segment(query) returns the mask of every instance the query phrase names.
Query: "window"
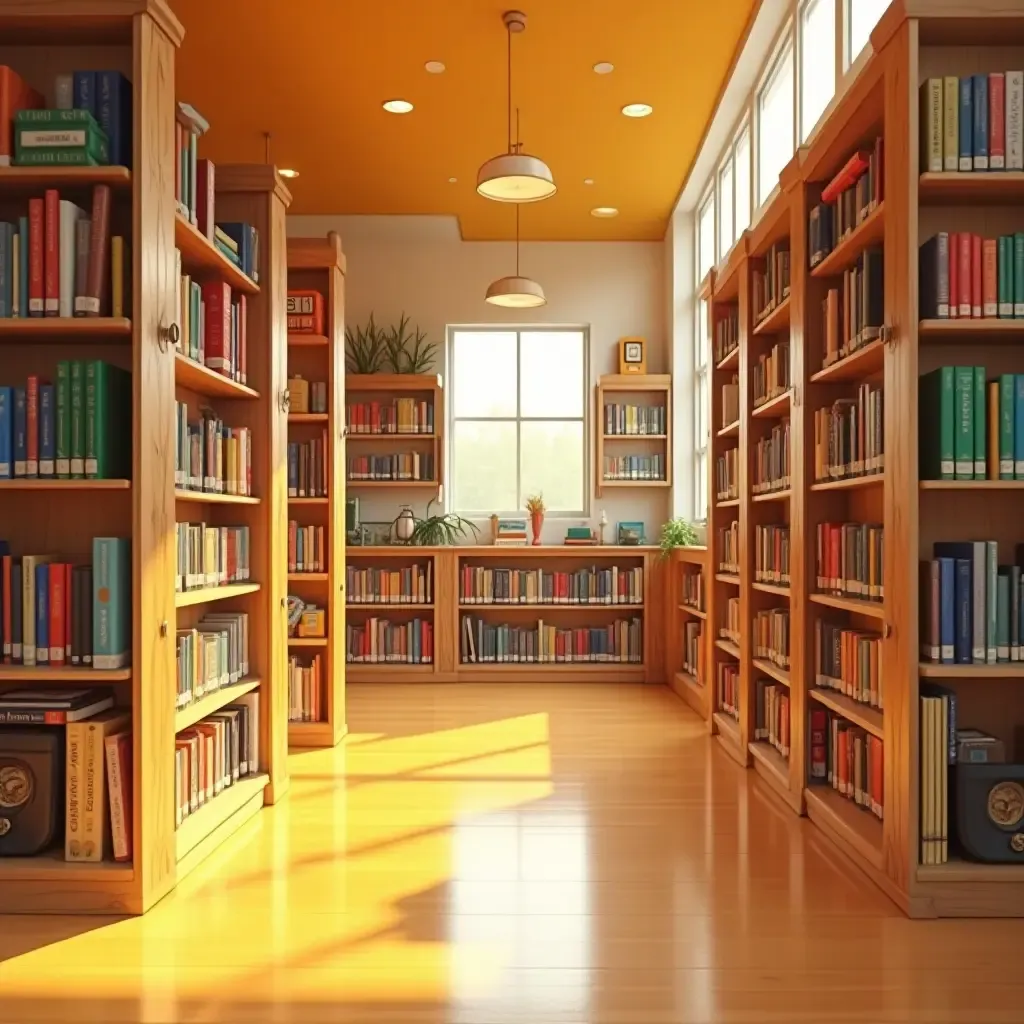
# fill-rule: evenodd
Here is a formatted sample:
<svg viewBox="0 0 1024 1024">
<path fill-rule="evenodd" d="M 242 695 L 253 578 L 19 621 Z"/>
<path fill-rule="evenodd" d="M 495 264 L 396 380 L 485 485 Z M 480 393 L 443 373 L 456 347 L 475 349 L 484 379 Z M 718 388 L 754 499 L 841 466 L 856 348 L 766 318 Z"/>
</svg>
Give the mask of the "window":
<svg viewBox="0 0 1024 1024">
<path fill-rule="evenodd" d="M 450 483 L 453 509 L 468 517 L 516 513 L 524 508 L 527 496 L 542 491 L 550 516 L 578 517 L 588 515 L 585 424 L 588 332 L 578 329 L 452 329 L 450 333 L 450 361 L 452 386 Z"/>
<path fill-rule="evenodd" d="M 802 141 L 806 139 L 834 94 L 836 74 L 835 18 L 836 6 L 834 0 L 807 0 L 801 13 L 800 74 L 800 136 Z"/>
<path fill-rule="evenodd" d="M 719 175 L 719 195 L 718 199 L 719 219 L 719 255 L 724 256 L 731 247 L 736 237 L 733 226 L 734 197 L 733 192 L 733 169 L 731 153 Z"/>
<path fill-rule="evenodd" d="M 853 62 L 868 43 L 871 32 L 886 9 L 889 5 L 890 0 L 846 0 L 848 30 L 847 35 L 847 67 Z"/>
<path fill-rule="evenodd" d="M 750 194 L 751 166 L 750 127 L 746 125 L 742 128 L 736 143 L 734 152 L 735 202 L 735 235 L 737 236 L 749 226 L 751 213 Z"/>
<path fill-rule="evenodd" d="M 794 133 L 793 41 L 789 38 L 758 95 L 758 205 L 762 205 L 777 184 L 781 172 L 795 151 Z"/>
<path fill-rule="evenodd" d="M 712 191 L 700 208 L 698 219 L 697 257 L 698 277 L 698 282 L 703 280 L 709 271 L 715 264 L 715 211 L 714 192 Z"/>
<path fill-rule="evenodd" d="M 707 491 L 709 446 L 709 368 L 710 352 L 709 317 L 710 313 L 708 301 L 701 299 L 697 305 L 697 320 L 694 351 L 694 446 L 695 450 L 694 467 L 695 476 L 693 489 L 694 499 L 693 519 L 700 521 L 706 520 L 708 507 Z"/>
</svg>

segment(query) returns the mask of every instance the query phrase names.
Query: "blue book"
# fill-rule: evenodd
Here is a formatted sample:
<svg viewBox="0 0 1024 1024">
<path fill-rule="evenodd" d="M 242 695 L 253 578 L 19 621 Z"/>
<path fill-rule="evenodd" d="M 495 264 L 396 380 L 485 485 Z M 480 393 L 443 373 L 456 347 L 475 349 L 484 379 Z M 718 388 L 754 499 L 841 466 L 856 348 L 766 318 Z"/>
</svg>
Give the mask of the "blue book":
<svg viewBox="0 0 1024 1024">
<path fill-rule="evenodd" d="M 972 660 L 972 564 L 969 559 L 957 558 L 955 562 L 955 588 L 954 593 L 956 629 L 955 638 L 955 664 L 970 664 Z"/>
<path fill-rule="evenodd" d="M 5 222 L 0 222 L 0 318 L 9 318 L 13 316 L 13 249 L 12 226 Z"/>
<path fill-rule="evenodd" d="M 21 239 L 19 247 L 19 312 L 21 317 L 29 317 L 29 303 L 28 299 L 29 289 L 29 230 L 27 217 L 20 217 L 18 224 L 18 233 Z"/>
<path fill-rule="evenodd" d="M 14 429 L 13 412 L 13 389 L 9 386 L 0 386 L 0 479 L 11 479 L 14 475 L 13 442 Z"/>
<path fill-rule="evenodd" d="M 55 387 L 50 384 L 44 384 L 39 386 L 39 477 L 55 477 Z"/>
<path fill-rule="evenodd" d="M 131 83 L 118 71 L 101 71 L 96 73 L 97 99 L 97 120 L 107 136 L 111 164 L 131 167 L 132 135 L 132 94 Z"/>
<path fill-rule="evenodd" d="M 956 622 L 955 613 L 955 561 L 951 558 L 939 557 L 940 585 L 940 663 L 955 663 Z"/>
<path fill-rule="evenodd" d="M 36 665 L 49 664 L 49 564 L 38 564 L 35 568 L 35 593 L 36 597 L 35 622 L 36 646 Z"/>
<path fill-rule="evenodd" d="M 25 387 L 17 387 L 13 389 L 14 399 L 14 411 L 13 415 L 14 423 L 13 447 L 14 453 L 14 477 L 26 477 L 28 472 L 27 427 L 27 393 Z"/>
<path fill-rule="evenodd" d="M 288 444 L 288 479 L 287 484 L 289 497 L 298 497 L 298 492 L 299 477 L 298 470 L 298 444 L 293 442 Z"/>
<path fill-rule="evenodd" d="M 989 130 L 988 118 L 989 114 L 988 85 L 988 74 L 974 74 L 973 82 L 973 170 L 989 170 L 988 144 Z"/>
<path fill-rule="evenodd" d="M 124 667 L 130 663 L 131 641 L 131 559 L 130 542 L 127 538 L 95 537 L 93 541 L 92 558 L 93 580 L 93 668 L 106 670 Z"/>
<path fill-rule="evenodd" d="M 958 171 L 973 171 L 973 135 L 974 131 L 973 110 L 973 81 L 971 76 L 962 76 L 959 80 L 959 122 L 958 126 L 959 144 L 959 162 Z"/>
<path fill-rule="evenodd" d="M 96 94 L 97 76 L 96 71 L 73 71 L 73 102 L 74 108 L 88 110 L 95 118 L 97 115 L 97 98 Z"/>
<path fill-rule="evenodd" d="M 239 252 L 239 263 L 242 271 L 255 281 L 258 281 L 258 236 L 252 225 L 242 222 L 227 222 L 216 225 L 223 231 L 237 244 Z"/>
</svg>

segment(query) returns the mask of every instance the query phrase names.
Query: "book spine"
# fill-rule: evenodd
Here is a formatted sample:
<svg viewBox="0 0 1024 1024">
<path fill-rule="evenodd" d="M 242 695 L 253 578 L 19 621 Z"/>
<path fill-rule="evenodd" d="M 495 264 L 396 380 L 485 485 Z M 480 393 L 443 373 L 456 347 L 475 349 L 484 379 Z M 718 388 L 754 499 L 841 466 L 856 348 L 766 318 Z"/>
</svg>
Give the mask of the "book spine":
<svg viewBox="0 0 1024 1024">
<path fill-rule="evenodd" d="M 955 660 L 957 664 L 969 664 L 972 660 L 972 566 L 970 560 L 957 558 L 955 562 L 956 577 L 954 594 L 956 623 L 955 652 Z"/>
<path fill-rule="evenodd" d="M 21 216 L 19 220 L 18 232 L 20 240 L 18 258 L 19 295 L 18 300 L 20 315 L 25 318 L 31 316 L 29 301 L 29 263 L 30 241 L 29 220 L 27 216 Z"/>
<path fill-rule="evenodd" d="M 1014 318 L 1024 318 L 1024 232 L 1016 232 L 1013 237 L 1013 312 Z"/>
<path fill-rule="evenodd" d="M 73 76 L 73 101 L 74 109 L 87 111 L 95 118 L 97 110 L 96 83 L 96 71 L 74 71 Z"/>
<path fill-rule="evenodd" d="M 49 566 L 45 564 L 37 564 L 35 568 L 35 602 L 34 609 L 36 633 L 36 665 L 49 665 Z"/>
<path fill-rule="evenodd" d="M 943 80 L 939 78 L 931 78 L 926 80 L 922 86 L 922 120 L 923 165 L 928 172 L 941 172 L 943 168 Z"/>
<path fill-rule="evenodd" d="M 989 170 L 988 137 L 989 108 L 988 89 L 988 76 L 984 74 L 974 74 L 973 82 L 973 170 Z"/>
<path fill-rule="evenodd" d="M 973 171 L 973 140 L 974 136 L 973 91 L 973 79 L 969 76 L 965 76 L 959 79 L 959 157 L 958 171 Z"/>
<path fill-rule="evenodd" d="M 993 170 L 1004 170 L 1006 165 L 1005 152 L 1005 75 L 1001 72 L 993 72 L 988 75 L 989 105 L 989 167 Z"/>
<path fill-rule="evenodd" d="M 44 256 L 45 246 L 45 203 L 43 199 L 34 198 L 29 200 L 28 235 L 28 261 L 29 265 L 28 284 L 28 315 L 35 317 L 42 316 L 46 313 L 45 298 Z"/>
<path fill-rule="evenodd" d="M 1006 170 L 1024 170 L 1024 71 L 1008 71 L 1005 76 L 1006 136 Z"/>
<path fill-rule="evenodd" d="M 1009 622 L 1010 604 L 1010 583 L 1009 576 L 1004 572 L 997 577 L 996 600 L 997 606 L 996 645 L 996 662 L 1006 662 L 1010 660 L 1010 626 Z"/>
<path fill-rule="evenodd" d="M 974 381 L 973 408 L 974 456 L 974 478 L 978 480 L 986 480 L 987 472 L 987 392 L 985 374 L 985 368 L 981 366 L 973 367 Z"/>
<path fill-rule="evenodd" d="M 55 477 L 55 390 L 53 385 L 46 384 L 39 386 L 39 477 Z"/>
<path fill-rule="evenodd" d="M 107 478 L 109 471 L 109 424 L 110 378 L 107 365 L 102 360 L 91 360 L 86 363 L 85 455 L 85 478 Z"/>
<path fill-rule="evenodd" d="M 34 667 L 36 663 L 35 571 L 37 560 L 35 556 L 26 555 L 22 559 L 21 568 L 22 590 L 21 613 L 22 657 L 24 665 Z"/>
<path fill-rule="evenodd" d="M 959 165 L 959 79 L 955 76 L 948 76 L 944 78 L 943 117 L 943 170 L 950 172 L 957 172 Z"/>
<path fill-rule="evenodd" d="M 110 223 L 111 192 L 109 186 L 99 185 L 94 188 L 91 212 L 87 270 L 84 293 L 82 297 L 82 310 L 86 316 L 98 316 L 102 313 L 107 293 L 106 287 L 109 277 Z"/>
<path fill-rule="evenodd" d="M 126 783 L 128 776 L 128 766 L 122 763 L 122 753 L 127 744 L 122 744 L 121 736 L 106 736 L 105 746 L 110 813 L 111 837 L 112 852 L 115 861 L 125 861 L 130 859 L 131 853 L 126 813 L 128 794 Z"/>
<path fill-rule="evenodd" d="M 986 542 L 973 542 L 972 589 L 971 602 L 972 624 L 972 660 L 976 663 L 984 663 L 986 659 L 986 636 L 987 614 L 986 602 L 987 560 Z"/>
<path fill-rule="evenodd" d="M 955 464 L 955 479 L 974 479 L 974 447 L 973 432 L 974 428 L 973 407 L 974 375 L 973 367 L 956 367 L 956 391 L 955 450 L 954 454 Z"/>
<path fill-rule="evenodd" d="M 13 430 L 14 426 L 13 409 L 13 389 L 9 386 L 0 385 L 0 479 L 12 479 L 14 475 L 13 450 Z"/>
<path fill-rule="evenodd" d="M 50 664 L 61 667 L 66 661 L 66 620 L 65 616 L 66 594 L 66 578 L 69 567 L 62 563 L 52 563 L 49 567 L 49 644 Z"/>
<path fill-rule="evenodd" d="M 55 473 L 58 478 L 70 478 L 70 473 L 71 412 L 70 377 L 70 362 L 62 359 L 57 365 L 57 383 L 55 389 Z"/>
<path fill-rule="evenodd" d="M 1013 288 L 1014 276 L 1013 253 L 1013 236 L 999 236 L 998 243 L 998 318 L 1013 318 Z"/>
<path fill-rule="evenodd" d="M 14 316 L 12 299 L 13 287 L 13 247 L 11 243 L 7 225 L 0 222 L 0 320 Z"/>
<path fill-rule="evenodd" d="M 963 318 L 971 318 L 972 311 L 972 235 L 966 232 L 960 232 L 956 235 L 957 241 L 958 279 L 958 317 Z"/>
<path fill-rule="evenodd" d="M 981 318 L 983 311 L 983 248 L 981 235 L 970 235 L 970 263 L 971 269 L 970 284 L 971 318 Z"/>
<path fill-rule="evenodd" d="M 124 238 L 120 236 L 112 236 L 111 244 L 111 317 L 124 317 Z"/>
<path fill-rule="evenodd" d="M 986 546 L 986 642 L 985 662 L 993 665 L 997 659 L 997 589 L 998 567 L 998 544 L 994 541 L 987 541 Z"/>
<path fill-rule="evenodd" d="M 999 379 L 999 479 L 1008 480 L 1015 479 L 1016 470 L 1015 461 L 1015 407 L 1017 386 L 1015 374 L 1002 374 Z"/>
<path fill-rule="evenodd" d="M 44 228 L 43 245 L 44 307 L 46 316 L 58 316 L 60 312 L 60 204 L 59 193 L 55 190 L 47 190 L 44 195 Z"/>
<path fill-rule="evenodd" d="M 75 360 L 70 362 L 70 388 L 71 404 L 70 441 L 70 474 L 72 478 L 85 478 L 85 372 L 83 360 Z"/>
<path fill-rule="evenodd" d="M 130 606 L 128 593 L 130 560 L 127 541 L 117 538 L 98 538 L 93 539 L 93 632 L 92 665 L 98 669 L 117 669 L 127 664 L 129 655 L 126 614 Z"/>
<path fill-rule="evenodd" d="M 14 477 L 27 477 L 27 436 L 28 432 L 27 415 L 27 403 L 26 388 L 16 386 L 13 390 L 13 418 L 14 430 L 13 445 Z"/>
<path fill-rule="evenodd" d="M 39 380 L 35 375 L 27 377 L 26 390 L 26 465 L 25 476 L 32 478 L 39 476 Z"/>
<path fill-rule="evenodd" d="M 65 806 L 65 860 L 73 861 L 82 859 L 83 809 L 83 801 L 85 790 L 85 739 L 89 726 L 84 722 L 68 723 L 66 730 L 65 785 L 66 789 Z"/>
</svg>

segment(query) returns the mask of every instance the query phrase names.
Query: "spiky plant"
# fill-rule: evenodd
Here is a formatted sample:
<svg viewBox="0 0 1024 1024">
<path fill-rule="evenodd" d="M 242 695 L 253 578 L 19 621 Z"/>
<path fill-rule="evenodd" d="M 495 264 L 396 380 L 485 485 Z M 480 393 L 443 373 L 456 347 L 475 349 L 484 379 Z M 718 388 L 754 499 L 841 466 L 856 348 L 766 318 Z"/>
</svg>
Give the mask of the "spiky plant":
<svg viewBox="0 0 1024 1024">
<path fill-rule="evenodd" d="M 427 336 L 417 326 L 414 333 L 408 330 L 409 318 L 403 313 L 398 324 L 385 333 L 386 358 L 393 372 L 399 374 L 419 374 L 427 372 L 434 364 L 438 345 L 427 341 Z"/>
<path fill-rule="evenodd" d="M 372 312 L 366 326 L 357 325 L 354 331 L 350 327 L 346 327 L 345 337 L 346 341 L 346 368 L 348 372 L 356 374 L 372 374 L 380 372 L 387 355 L 387 331 L 376 326 Z"/>
<path fill-rule="evenodd" d="M 476 525 L 453 512 L 441 515 L 430 515 L 431 500 L 427 505 L 425 518 L 417 520 L 411 539 L 411 544 L 424 546 L 456 545 L 460 539 L 468 538 L 470 530 L 475 538 L 479 532 Z"/>
</svg>

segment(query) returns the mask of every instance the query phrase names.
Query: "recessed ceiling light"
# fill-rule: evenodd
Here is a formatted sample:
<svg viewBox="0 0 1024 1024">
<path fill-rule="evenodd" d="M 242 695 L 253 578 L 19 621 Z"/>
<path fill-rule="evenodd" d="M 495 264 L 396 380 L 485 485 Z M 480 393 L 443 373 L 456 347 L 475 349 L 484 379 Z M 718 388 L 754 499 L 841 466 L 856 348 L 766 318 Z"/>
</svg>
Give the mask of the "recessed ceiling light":
<svg viewBox="0 0 1024 1024">
<path fill-rule="evenodd" d="M 452 184 L 457 183 L 457 178 L 455 177 L 449 177 L 448 182 Z"/>
<path fill-rule="evenodd" d="M 279 168 L 279 174 L 283 177 L 293 179 L 299 177 L 299 172 L 296 170 L 288 168 Z"/>
<path fill-rule="evenodd" d="M 428 73 L 435 74 L 441 74 L 446 70 L 446 66 L 442 61 L 432 60 L 425 63 L 425 69 Z"/>
<path fill-rule="evenodd" d="M 585 178 L 584 180 L 584 184 L 587 185 L 593 185 L 594 183 L 594 179 L 592 178 Z"/>
<path fill-rule="evenodd" d="M 621 112 L 626 116 L 636 118 L 646 117 L 652 113 L 653 109 L 651 105 L 644 103 L 629 103 L 622 108 Z"/>
<path fill-rule="evenodd" d="M 388 112 L 398 114 L 404 114 L 413 110 L 413 103 L 402 99 L 394 99 L 383 102 L 383 109 Z"/>
<path fill-rule="evenodd" d="M 614 64 L 606 61 L 596 63 L 593 67 L 593 71 L 600 75 L 610 74 L 614 69 Z"/>
<path fill-rule="evenodd" d="M 597 207 L 591 210 L 592 216 L 599 218 L 611 218 L 617 216 L 619 212 L 617 208 L 611 207 Z"/>
</svg>

